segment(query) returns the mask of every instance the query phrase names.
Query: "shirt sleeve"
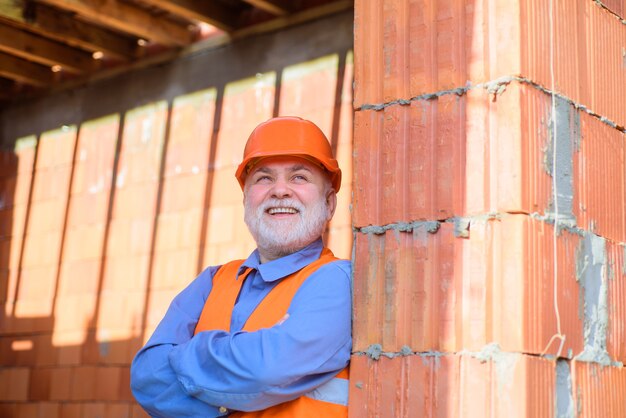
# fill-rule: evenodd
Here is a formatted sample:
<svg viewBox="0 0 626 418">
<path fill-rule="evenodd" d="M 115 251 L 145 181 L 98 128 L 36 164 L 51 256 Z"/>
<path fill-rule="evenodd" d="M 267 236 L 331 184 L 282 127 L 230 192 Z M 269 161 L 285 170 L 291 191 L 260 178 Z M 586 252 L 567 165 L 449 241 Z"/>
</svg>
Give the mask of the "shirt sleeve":
<svg viewBox="0 0 626 418">
<path fill-rule="evenodd" d="M 168 356 L 171 350 L 178 345 L 187 342 L 192 338 L 198 318 L 202 310 L 205 301 L 212 287 L 212 278 L 218 267 L 213 267 L 206 270 L 197 278 L 173 300 L 164 317 L 145 346 L 136 355 L 131 366 L 131 389 L 136 400 L 151 416 L 164 418 L 175 417 L 215 417 L 226 415 L 216 407 L 189 395 L 180 384 L 175 373 L 168 363 Z"/>
<path fill-rule="evenodd" d="M 259 410 L 294 399 L 307 393 L 330 380 L 348 364 L 351 350 L 351 300 L 350 263 L 346 261 L 336 261 L 320 267 L 301 285 L 288 310 L 289 317 L 283 322 L 272 327 L 251 332 L 202 331 L 191 339 L 172 348 L 169 354 L 169 363 L 184 389 L 188 394 L 209 404 L 223 406 L 230 409 L 245 411 Z"/>
</svg>

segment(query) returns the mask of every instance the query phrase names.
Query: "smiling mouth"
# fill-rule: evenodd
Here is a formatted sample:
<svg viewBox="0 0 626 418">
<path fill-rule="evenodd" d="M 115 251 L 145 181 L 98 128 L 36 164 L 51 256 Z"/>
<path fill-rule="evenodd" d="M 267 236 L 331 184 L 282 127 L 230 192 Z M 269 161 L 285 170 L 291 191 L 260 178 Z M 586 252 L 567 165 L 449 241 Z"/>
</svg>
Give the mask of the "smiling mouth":
<svg viewBox="0 0 626 418">
<path fill-rule="evenodd" d="M 267 210 L 267 213 L 271 215 L 284 214 L 297 214 L 299 211 L 297 209 L 289 207 L 272 207 Z"/>
</svg>

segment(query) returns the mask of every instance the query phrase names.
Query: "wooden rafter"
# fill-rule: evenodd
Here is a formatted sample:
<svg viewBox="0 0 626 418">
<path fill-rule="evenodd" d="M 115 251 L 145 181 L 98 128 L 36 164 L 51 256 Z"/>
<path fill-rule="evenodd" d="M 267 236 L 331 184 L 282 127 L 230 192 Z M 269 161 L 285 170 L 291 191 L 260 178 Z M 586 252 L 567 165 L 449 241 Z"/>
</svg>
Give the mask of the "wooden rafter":
<svg viewBox="0 0 626 418">
<path fill-rule="evenodd" d="M 49 86 L 53 83 L 54 79 L 53 73 L 49 67 L 44 66 L 1 52 L 0 53 L 0 76 L 32 85 L 43 87 Z"/>
<path fill-rule="evenodd" d="M 64 69 L 76 73 L 82 73 L 89 72 L 94 70 L 94 61 L 91 54 L 45 38 L 17 28 L 4 24 L 0 23 L 0 50 L 28 60 L 40 63 L 48 66 L 59 65 Z"/>
<path fill-rule="evenodd" d="M 157 16 L 135 5 L 115 0 L 38 0 L 39 2 L 48 4 L 58 8 L 74 12 L 100 25 L 110 27 L 115 30 L 127 33 L 168 46 L 183 46 L 189 44 L 192 40 L 192 35 L 187 26 L 176 23 L 161 16 Z"/>
<path fill-rule="evenodd" d="M 284 16 L 288 14 L 292 11 L 292 2 L 285 0 L 243 0 L 247 3 L 259 9 L 264 10 L 274 15 L 280 16 Z"/>
<path fill-rule="evenodd" d="M 137 55 L 138 46 L 135 38 L 129 38 L 82 21 L 77 19 L 71 14 L 59 12 L 57 9 L 41 5 L 37 5 L 33 12 L 32 23 L 33 27 L 40 30 L 48 36 L 61 40 L 69 44 L 81 47 L 94 52 L 99 51 L 119 59 L 127 60 L 133 58 Z"/>
<path fill-rule="evenodd" d="M 216 1 L 173 0 L 144 0 L 144 3 L 155 6 L 167 11 L 172 14 L 191 20 L 201 21 L 212 25 L 224 31 L 230 31 L 234 30 L 237 22 L 237 16 L 236 12 Z"/>
</svg>

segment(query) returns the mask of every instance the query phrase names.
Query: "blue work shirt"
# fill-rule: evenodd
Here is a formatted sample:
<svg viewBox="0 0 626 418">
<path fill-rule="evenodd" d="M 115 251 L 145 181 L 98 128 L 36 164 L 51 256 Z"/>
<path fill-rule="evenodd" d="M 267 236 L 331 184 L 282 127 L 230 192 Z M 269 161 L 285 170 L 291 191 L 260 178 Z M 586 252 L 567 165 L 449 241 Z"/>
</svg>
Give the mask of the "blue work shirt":
<svg viewBox="0 0 626 418">
<path fill-rule="evenodd" d="M 147 343 L 134 358 L 131 368 L 131 388 L 136 399 L 148 413 L 155 417 L 216 417 L 229 414 L 227 410 L 255 411 L 298 398 L 329 381 L 348 364 L 351 348 L 351 263 L 343 259 L 323 265 L 308 277 L 297 291 L 288 310 L 287 320 L 272 327 L 252 332 L 242 331 L 244 324 L 259 303 L 281 279 L 299 270 L 319 258 L 323 246 L 321 238 L 297 252 L 261 265 L 257 249 L 242 264 L 242 270 L 249 267 L 253 269 L 245 280 L 233 310 L 230 333 L 218 330 L 201 332 L 194 336 L 194 330 L 212 286 L 212 279 L 219 266 L 209 267 L 175 297 L 164 317 Z"/>
</svg>

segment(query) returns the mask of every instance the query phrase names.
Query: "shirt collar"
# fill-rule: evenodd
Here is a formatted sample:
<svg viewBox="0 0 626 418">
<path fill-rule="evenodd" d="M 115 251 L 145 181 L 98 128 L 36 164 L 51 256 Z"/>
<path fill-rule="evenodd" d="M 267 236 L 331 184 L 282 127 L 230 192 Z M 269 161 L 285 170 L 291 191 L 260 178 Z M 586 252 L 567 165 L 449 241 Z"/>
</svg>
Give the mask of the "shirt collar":
<svg viewBox="0 0 626 418">
<path fill-rule="evenodd" d="M 240 267 L 239 275 L 247 268 L 251 268 L 258 271 L 264 282 L 272 282 L 285 277 L 294 273 L 316 260 L 320 257 L 323 247 L 322 239 L 320 238 L 298 251 L 278 259 L 261 264 L 258 249 L 253 251 Z"/>
</svg>

